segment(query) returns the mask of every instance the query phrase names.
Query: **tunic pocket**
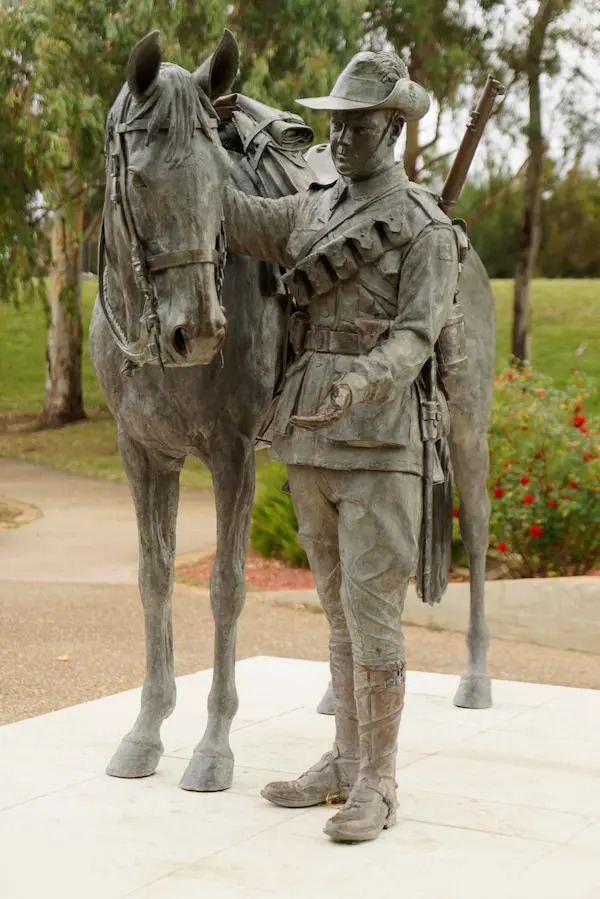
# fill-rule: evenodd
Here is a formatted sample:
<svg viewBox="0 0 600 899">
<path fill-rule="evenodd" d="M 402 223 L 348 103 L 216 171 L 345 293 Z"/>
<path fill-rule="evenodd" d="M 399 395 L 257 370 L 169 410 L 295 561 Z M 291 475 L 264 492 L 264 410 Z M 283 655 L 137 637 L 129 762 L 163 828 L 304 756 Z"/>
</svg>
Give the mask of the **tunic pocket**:
<svg viewBox="0 0 600 899">
<path fill-rule="evenodd" d="M 414 389 L 410 388 L 382 404 L 364 403 L 353 404 L 336 424 L 327 429 L 326 434 L 327 439 L 335 443 L 345 443 L 351 446 L 364 447 L 406 447 L 418 438 L 418 400 Z"/>
<path fill-rule="evenodd" d="M 276 408 L 271 427 L 274 433 L 286 437 L 292 433 L 292 426 L 288 423 L 291 416 L 295 414 L 297 403 L 311 353 L 304 353 L 301 357 L 294 361 L 286 373 L 283 389 Z"/>
</svg>

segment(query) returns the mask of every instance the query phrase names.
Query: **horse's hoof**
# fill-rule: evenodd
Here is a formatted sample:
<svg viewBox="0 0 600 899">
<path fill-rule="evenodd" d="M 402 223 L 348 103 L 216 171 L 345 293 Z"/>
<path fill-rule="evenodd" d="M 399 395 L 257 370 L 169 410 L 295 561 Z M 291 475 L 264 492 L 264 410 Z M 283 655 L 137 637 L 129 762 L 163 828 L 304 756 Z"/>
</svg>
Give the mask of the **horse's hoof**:
<svg viewBox="0 0 600 899">
<path fill-rule="evenodd" d="M 456 694 L 454 700 L 454 705 L 461 708 L 478 709 L 486 709 L 492 706 L 491 680 L 488 674 L 480 674 L 476 675 L 466 675 L 462 677 Z"/>
<path fill-rule="evenodd" d="M 124 738 L 112 758 L 106 770 L 107 774 L 114 777 L 127 778 L 142 778 L 154 774 L 164 750 L 162 743 L 157 744 L 144 741 L 138 742 Z"/>
<path fill-rule="evenodd" d="M 214 792 L 227 790 L 231 787 L 233 779 L 234 763 L 233 755 L 227 756 L 195 752 L 192 757 L 180 781 L 180 786 L 183 790 L 202 792 Z"/>
<path fill-rule="evenodd" d="M 331 682 L 330 682 L 325 693 L 317 706 L 317 713 L 323 715 L 334 715 L 335 713 L 334 708 L 332 686 Z"/>
</svg>

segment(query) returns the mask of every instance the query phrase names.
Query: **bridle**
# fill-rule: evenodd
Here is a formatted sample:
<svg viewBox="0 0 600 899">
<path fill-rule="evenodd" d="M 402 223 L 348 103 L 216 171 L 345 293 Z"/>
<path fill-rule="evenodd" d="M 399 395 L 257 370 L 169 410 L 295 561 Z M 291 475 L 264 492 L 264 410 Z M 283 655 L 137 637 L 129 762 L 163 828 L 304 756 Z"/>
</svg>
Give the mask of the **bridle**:
<svg viewBox="0 0 600 899">
<path fill-rule="evenodd" d="M 109 132 L 108 151 L 109 156 L 110 200 L 121 213 L 121 220 L 131 248 L 131 262 L 136 286 L 143 300 L 143 309 L 140 321 L 142 332 L 138 340 L 132 343 L 128 341 L 116 317 L 107 295 L 107 280 L 105 222 L 105 213 L 101 222 L 98 256 L 99 302 L 115 341 L 125 358 L 122 371 L 130 375 L 133 369 L 151 363 L 158 363 L 165 370 L 160 348 L 160 318 L 158 312 L 158 295 L 153 275 L 172 268 L 198 264 L 212 264 L 215 268 L 215 281 L 218 298 L 221 303 L 226 261 L 226 238 L 223 220 L 217 242 L 217 247 L 202 246 L 197 248 L 169 251 L 154 255 L 148 254 L 135 226 L 135 222 L 127 191 L 127 157 L 126 134 L 135 131 L 148 131 L 150 119 L 143 118 L 126 121 L 131 101 L 130 94 L 123 104 L 119 123 Z M 202 123 L 198 121 L 195 128 L 205 131 Z M 159 130 L 169 130 L 166 121 Z"/>
</svg>

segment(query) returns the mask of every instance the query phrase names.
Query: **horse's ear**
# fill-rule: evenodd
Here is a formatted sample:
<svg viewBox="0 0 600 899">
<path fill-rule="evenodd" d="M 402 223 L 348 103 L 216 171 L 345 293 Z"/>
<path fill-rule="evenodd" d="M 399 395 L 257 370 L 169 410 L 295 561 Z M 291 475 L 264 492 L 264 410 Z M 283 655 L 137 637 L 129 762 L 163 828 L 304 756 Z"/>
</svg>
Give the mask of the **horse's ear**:
<svg viewBox="0 0 600 899">
<path fill-rule="evenodd" d="M 201 87 L 211 100 L 222 96 L 232 85 L 237 75 L 240 57 L 239 48 L 236 40 L 231 31 L 225 28 L 221 41 L 215 50 L 200 66 L 194 73 L 193 77 L 197 85 Z"/>
<path fill-rule="evenodd" d="M 138 99 L 142 98 L 157 78 L 162 60 L 162 56 L 158 40 L 159 31 L 155 30 L 144 37 L 134 48 L 129 59 L 126 72 L 127 84 L 132 94 Z"/>
</svg>

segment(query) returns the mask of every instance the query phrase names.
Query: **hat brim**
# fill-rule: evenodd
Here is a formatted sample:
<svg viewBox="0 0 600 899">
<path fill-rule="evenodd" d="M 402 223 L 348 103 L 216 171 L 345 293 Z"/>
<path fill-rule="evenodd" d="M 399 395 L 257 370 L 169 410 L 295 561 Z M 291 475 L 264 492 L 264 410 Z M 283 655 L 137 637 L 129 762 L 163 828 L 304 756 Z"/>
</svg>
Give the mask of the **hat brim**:
<svg viewBox="0 0 600 899">
<path fill-rule="evenodd" d="M 369 102 L 365 100 L 356 100 L 346 97 L 330 96 L 298 99 L 296 102 L 305 107 L 322 111 L 347 111 L 396 109 L 405 121 L 416 121 L 422 118 L 430 108 L 430 98 L 426 91 L 418 84 L 407 78 L 399 80 L 385 99 L 377 102 Z"/>
<path fill-rule="evenodd" d="M 305 98 L 296 100 L 297 103 L 305 107 L 317 110 L 326 111 L 346 111 L 378 108 L 379 104 L 368 103 L 330 96 L 322 97 Z"/>
</svg>

